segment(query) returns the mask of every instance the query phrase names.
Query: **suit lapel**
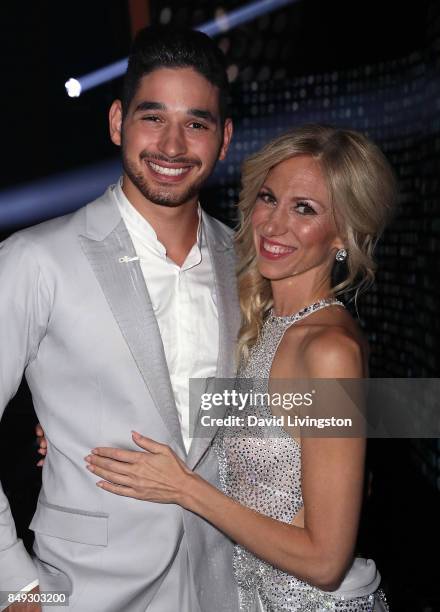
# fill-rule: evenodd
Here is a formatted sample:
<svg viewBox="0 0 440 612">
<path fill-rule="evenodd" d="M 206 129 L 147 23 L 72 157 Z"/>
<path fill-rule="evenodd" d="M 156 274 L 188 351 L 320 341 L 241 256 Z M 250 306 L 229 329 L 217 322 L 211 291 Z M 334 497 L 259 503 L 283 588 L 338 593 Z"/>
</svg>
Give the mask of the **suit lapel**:
<svg viewBox="0 0 440 612">
<path fill-rule="evenodd" d="M 218 222 L 203 212 L 203 221 L 206 232 L 206 238 L 214 276 L 217 301 L 219 328 L 219 350 L 216 378 L 230 378 L 235 376 L 236 371 L 235 350 L 240 321 L 240 314 L 237 290 L 236 275 L 236 257 L 232 237 L 228 236 Z M 209 428 L 210 434 L 208 438 L 206 432 L 202 433 L 201 427 L 196 426 L 188 456 L 188 464 L 191 469 L 195 467 L 209 447 L 218 428 Z M 216 417 L 221 415 L 216 413 Z"/>
<path fill-rule="evenodd" d="M 119 214 L 113 194 L 108 191 L 103 197 L 87 207 L 87 228 L 83 235 L 79 236 L 81 246 L 94 272 L 122 334 L 128 346 L 141 375 L 166 426 L 181 449 L 185 453 L 181 431 L 161 337 L 141 268 L 138 260 L 126 261 L 137 256 L 128 232 Z"/>
</svg>

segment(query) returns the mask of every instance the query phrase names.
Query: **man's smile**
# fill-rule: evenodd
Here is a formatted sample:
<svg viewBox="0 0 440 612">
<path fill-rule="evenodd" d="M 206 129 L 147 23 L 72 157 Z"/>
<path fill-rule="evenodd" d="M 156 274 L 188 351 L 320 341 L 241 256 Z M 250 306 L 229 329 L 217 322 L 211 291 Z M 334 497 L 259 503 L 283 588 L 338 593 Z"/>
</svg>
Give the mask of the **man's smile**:
<svg viewBox="0 0 440 612">
<path fill-rule="evenodd" d="M 199 164 L 193 161 L 185 161 L 182 159 L 171 162 L 160 159 L 144 156 L 143 160 L 149 171 L 152 175 L 162 183 L 164 182 L 169 183 L 178 183 L 186 178 L 186 177 L 193 168 L 198 167 Z"/>
<path fill-rule="evenodd" d="M 154 171 L 159 173 L 160 174 L 171 176 L 177 176 L 182 174 L 190 169 L 189 167 L 167 168 L 159 165 L 153 162 L 148 162 L 150 166 Z"/>
<path fill-rule="evenodd" d="M 156 160 L 154 161 L 146 159 L 145 161 L 148 168 L 155 177 L 159 178 L 162 183 L 165 179 L 166 182 L 180 182 L 191 170 L 194 166 L 193 165 L 171 164 L 161 161 Z"/>
</svg>

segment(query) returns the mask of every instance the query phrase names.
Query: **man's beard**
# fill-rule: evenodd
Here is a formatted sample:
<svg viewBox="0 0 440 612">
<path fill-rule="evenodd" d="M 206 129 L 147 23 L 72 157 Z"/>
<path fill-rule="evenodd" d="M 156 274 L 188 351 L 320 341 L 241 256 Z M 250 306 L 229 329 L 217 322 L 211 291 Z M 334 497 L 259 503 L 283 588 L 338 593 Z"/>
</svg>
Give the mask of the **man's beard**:
<svg viewBox="0 0 440 612">
<path fill-rule="evenodd" d="M 169 207 L 177 207 L 197 197 L 204 182 L 211 172 L 213 168 L 207 168 L 205 173 L 188 185 L 184 191 L 169 189 L 165 186 L 161 187 L 153 187 L 145 177 L 133 163 L 131 163 L 123 150 L 122 157 L 123 169 L 131 181 L 147 200 L 157 205 Z M 166 162 L 187 164 L 191 163 L 193 167 L 200 166 L 200 162 L 194 160 L 181 158 L 173 160 L 168 160 L 161 156 L 152 154 L 148 155 L 142 153 L 140 157 L 141 163 L 145 163 L 142 160 L 147 157 L 151 160 L 166 161 Z"/>
</svg>

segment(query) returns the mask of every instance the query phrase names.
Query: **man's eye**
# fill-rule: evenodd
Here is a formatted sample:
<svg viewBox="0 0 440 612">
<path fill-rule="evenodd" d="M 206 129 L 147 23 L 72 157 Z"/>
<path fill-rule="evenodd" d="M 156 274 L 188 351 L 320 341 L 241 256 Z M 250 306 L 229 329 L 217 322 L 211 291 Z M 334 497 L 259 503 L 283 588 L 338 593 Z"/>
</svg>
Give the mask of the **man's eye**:
<svg viewBox="0 0 440 612">
<path fill-rule="evenodd" d="M 143 115 L 142 120 L 147 121 L 156 122 L 160 121 L 160 118 L 157 116 L 147 115 L 149 116 L 144 116 Z"/>
<path fill-rule="evenodd" d="M 296 202 L 295 209 L 299 214 L 305 215 L 316 214 L 315 210 L 313 208 L 308 202 Z"/>
<path fill-rule="evenodd" d="M 200 130 L 207 129 L 206 126 L 199 122 L 191 122 L 190 127 L 192 127 L 194 129 Z"/>
</svg>

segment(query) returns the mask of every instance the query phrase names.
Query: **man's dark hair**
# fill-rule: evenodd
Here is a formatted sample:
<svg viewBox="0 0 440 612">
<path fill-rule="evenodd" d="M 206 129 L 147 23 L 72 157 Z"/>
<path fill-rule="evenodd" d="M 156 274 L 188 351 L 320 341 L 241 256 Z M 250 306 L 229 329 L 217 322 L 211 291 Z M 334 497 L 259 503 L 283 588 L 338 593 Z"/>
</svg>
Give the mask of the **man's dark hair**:
<svg viewBox="0 0 440 612">
<path fill-rule="evenodd" d="M 219 89 L 219 105 L 220 119 L 223 126 L 228 113 L 228 103 L 229 89 L 224 56 L 213 40 L 203 33 L 188 29 L 178 29 L 167 26 L 150 26 L 141 30 L 137 35 L 133 43 L 130 54 L 127 71 L 124 78 L 122 98 L 122 110 L 125 115 L 136 92 L 141 78 L 159 68 L 192 68 Z"/>
</svg>

